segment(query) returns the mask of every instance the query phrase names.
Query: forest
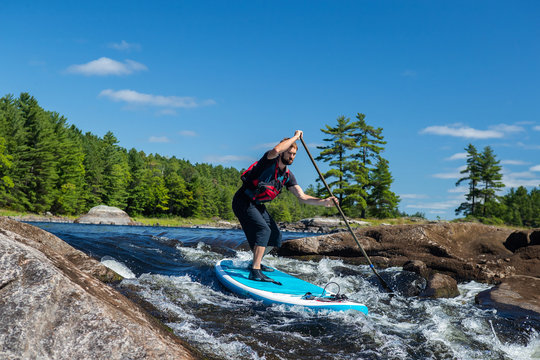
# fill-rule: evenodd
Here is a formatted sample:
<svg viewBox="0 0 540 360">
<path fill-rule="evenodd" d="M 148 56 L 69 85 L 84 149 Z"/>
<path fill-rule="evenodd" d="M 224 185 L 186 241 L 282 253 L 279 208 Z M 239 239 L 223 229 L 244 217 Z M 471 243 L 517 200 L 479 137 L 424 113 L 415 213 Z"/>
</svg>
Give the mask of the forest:
<svg viewBox="0 0 540 360">
<path fill-rule="evenodd" d="M 88 132 L 84 133 L 73 125 L 69 125 L 66 118 L 55 112 L 44 110 L 30 94 L 22 93 L 18 99 L 9 94 L 0 99 L 0 208 L 40 214 L 47 212 L 57 215 L 76 215 L 84 213 L 96 205 L 104 204 L 121 208 L 132 216 L 144 216 L 153 217 L 176 216 L 180 217 L 234 219 L 231 204 L 233 195 L 241 185 L 240 171 L 231 167 L 215 166 L 208 164 L 193 164 L 189 160 L 144 153 L 133 148 L 128 150 L 118 145 L 119 141 L 110 131 L 101 138 Z M 324 209 L 298 204 L 294 197 L 287 192 L 271 205 L 271 211 L 278 221 L 292 221 L 305 217 L 323 214 Z"/>
<path fill-rule="evenodd" d="M 231 207 L 232 197 L 241 185 L 240 175 L 242 171 L 234 168 L 195 163 L 179 158 L 146 153 L 133 148 L 128 150 L 118 145 L 119 141 L 111 131 L 100 137 L 69 124 L 65 117 L 56 112 L 43 109 L 34 97 L 26 92 L 17 97 L 8 94 L 0 99 L 0 208 L 39 214 L 49 212 L 56 215 L 79 215 L 98 205 L 103 204 L 120 208 L 132 216 L 235 219 Z M 320 147 L 316 160 L 328 163 L 328 170 L 324 175 L 347 216 L 361 218 L 371 217 L 382 218 L 409 216 L 398 211 L 399 197 L 390 190 L 393 181 L 388 160 L 382 158 L 385 143 L 381 128 L 375 128 L 367 124 L 364 114 L 358 113 L 353 121 L 345 116 L 338 117 L 334 125 L 326 125 L 323 129 L 325 145 Z M 458 183 L 467 182 L 470 187 L 465 202 L 456 210 L 456 214 L 463 213 L 468 219 L 475 218 L 487 223 L 503 223 L 522 226 L 540 226 L 540 191 L 535 188 L 529 192 L 524 188 L 512 189 L 504 196 L 496 195 L 504 186 L 501 181 L 500 168 L 490 147 L 479 154 L 471 144 L 468 149 L 467 168 Z M 292 221 L 315 216 L 336 215 L 336 210 L 300 204 L 291 193 L 285 191 L 267 206 L 275 221 Z M 327 197 L 320 181 L 315 187 L 310 186 L 304 191 L 311 195 Z M 414 216 L 425 217 L 421 212 Z"/>
</svg>

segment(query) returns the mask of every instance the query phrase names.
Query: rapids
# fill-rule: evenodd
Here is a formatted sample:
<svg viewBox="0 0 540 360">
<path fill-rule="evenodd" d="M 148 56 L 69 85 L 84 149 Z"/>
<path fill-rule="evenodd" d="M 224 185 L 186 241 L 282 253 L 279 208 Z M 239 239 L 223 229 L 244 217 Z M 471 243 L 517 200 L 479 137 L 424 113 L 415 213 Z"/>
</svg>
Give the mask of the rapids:
<svg viewBox="0 0 540 360">
<path fill-rule="evenodd" d="M 151 314 L 159 318 L 179 336 L 211 359 L 490 359 L 512 360 L 540 359 L 540 324 L 524 319 L 511 319 L 503 317 L 492 309 L 484 309 L 474 304 L 474 296 L 490 286 L 473 282 L 459 285 L 460 296 L 452 299 L 430 300 L 397 296 L 391 297 L 382 290 L 368 267 L 351 265 L 341 260 L 302 261 L 269 255 L 265 259 L 265 263 L 323 287 L 330 282 L 338 282 L 342 293 L 369 306 L 370 316 L 355 311 L 314 313 L 301 308 L 267 307 L 256 301 L 236 296 L 222 287 L 214 274 L 213 266 L 218 259 L 230 257 L 246 260 L 251 258 L 241 231 L 233 230 L 91 225 L 44 223 L 31 223 L 56 235 L 71 245 L 97 259 L 125 278 L 116 288 L 128 296 L 151 304 Z M 401 269 L 393 268 L 378 271 L 391 280 Z M 284 239 L 303 237 L 313 234 L 284 233 Z"/>
</svg>

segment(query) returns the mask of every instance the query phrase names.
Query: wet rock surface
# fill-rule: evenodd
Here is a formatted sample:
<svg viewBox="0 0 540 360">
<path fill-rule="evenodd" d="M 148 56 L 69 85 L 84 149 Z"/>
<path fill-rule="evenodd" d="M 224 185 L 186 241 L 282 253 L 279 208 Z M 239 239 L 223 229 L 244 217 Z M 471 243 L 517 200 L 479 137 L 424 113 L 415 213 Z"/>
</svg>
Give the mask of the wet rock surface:
<svg viewBox="0 0 540 360">
<path fill-rule="evenodd" d="M 141 308 L 107 285 L 97 279 L 118 280 L 119 276 L 96 261 L 79 252 L 51 234 L 27 224 L 20 223 L 6 218 L 0 218 L 0 320 L 0 358 L 6 359 L 194 359 L 193 351 Z"/>
<path fill-rule="evenodd" d="M 446 275 L 458 282 L 476 281 L 493 284 L 507 283 L 506 278 L 518 276 L 527 276 L 540 279 L 540 261 L 539 230 L 519 231 L 474 223 L 437 223 L 431 224 L 380 226 L 356 229 L 355 233 L 360 243 L 374 264 L 380 268 L 395 266 L 417 273 L 429 281 L 423 296 L 456 295 L 453 284 L 446 283 L 444 292 L 433 289 L 426 293 L 431 285 L 443 284 L 437 274 Z M 279 251 L 279 255 L 314 259 L 322 257 L 337 257 L 352 263 L 366 263 L 360 249 L 349 232 L 342 232 L 286 241 Z"/>
<path fill-rule="evenodd" d="M 513 317 L 522 318 L 531 318 L 540 322 L 540 279 L 536 277 L 524 276 L 513 276 L 506 279 L 500 284 L 488 290 L 483 291 L 476 296 L 476 302 L 481 305 L 495 308 L 502 313 L 506 313 Z"/>
</svg>

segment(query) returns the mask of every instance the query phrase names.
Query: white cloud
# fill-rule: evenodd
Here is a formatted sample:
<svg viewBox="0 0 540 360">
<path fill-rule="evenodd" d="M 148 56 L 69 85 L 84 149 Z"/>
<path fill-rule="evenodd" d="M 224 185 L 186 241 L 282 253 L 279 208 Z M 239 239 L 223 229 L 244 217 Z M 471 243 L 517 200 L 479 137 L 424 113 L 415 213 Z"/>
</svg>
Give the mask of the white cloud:
<svg viewBox="0 0 540 360">
<path fill-rule="evenodd" d="M 534 125 L 533 130 L 538 131 L 540 131 L 540 126 L 535 126 Z"/>
<path fill-rule="evenodd" d="M 528 170 L 536 172 L 540 172 L 540 165 L 536 165 L 532 167 Z"/>
<path fill-rule="evenodd" d="M 141 45 L 136 43 L 129 43 L 124 40 L 123 40 L 119 43 L 110 43 L 107 47 L 112 48 L 121 51 L 129 51 L 133 50 L 140 51 L 141 49 Z"/>
<path fill-rule="evenodd" d="M 459 187 L 452 188 L 447 191 L 449 193 L 460 193 L 458 194 L 464 193 L 466 193 L 470 190 L 467 187 L 463 186 L 457 186 Z"/>
<path fill-rule="evenodd" d="M 535 178 L 537 175 L 532 172 L 534 167 L 530 168 L 531 171 L 521 172 L 513 172 L 503 173 L 503 177 L 502 181 L 505 185 L 506 188 L 516 188 L 520 186 L 529 187 L 533 187 L 540 186 L 540 178 Z M 538 170 L 540 172 L 540 165 Z"/>
<path fill-rule="evenodd" d="M 220 163 L 241 162 L 253 162 L 258 160 L 248 156 L 226 155 L 210 155 L 205 157 L 205 161 L 207 162 L 214 163 Z"/>
<path fill-rule="evenodd" d="M 154 143 L 169 143 L 170 141 L 170 139 L 168 137 L 164 136 L 159 136 L 161 137 L 156 136 L 152 136 L 149 138 L 149 142 Z"/>
<path fill-rule="evenodd" d="M 429 197 L 425 194 L 401 194 L 398 196 L 402 199 L 425 199 Z"/>
<path fill-rule="evenodd" d="M 194 131 L 188 130 L 187 130 L 183 130 L 179 132 L 180 135 L 186 137 L 195 137 L 199 135 Z"/>
<path fill-rule="evenodd" d="M 106 97 L 117 102 L 125 102 L 130 104 L 145 105 L 170 108 L 193 108 L 203 106 L 212 105 L 216 102 L 212 100 L 197 101 L 195 98 L 191 97 L 166 96 L 140 93 L 136 91 L 127 89 L 115 91 L 111 89 L 107 89 L 100 92 L 99 97 Z"/>
<path fill-rule="evenodd" d="M 424 134 L 444 135 L 457 137 L 478 139 L 501 138 L 505 135 L 503 132 L 495 130 L 480 130 L 465 126 L 450 125 L 452 126 L 430 126 L 424 129 L 419 133 Z"/>
<path fill-rule="evenodd" d="M 529 145 L 522 142 L 518 142 L 517 145 L 518 146 L 524 149 L 531 150 L 540 150 L 540 145 Z"/>
<path fill-rule="evenodd" d="M 89 62 L 85 64 L 69 66 L 66 71 L 69 73 L 80 74 L 87 76 L 91 76 L 95 75 L 99 76 L 116 75 L 128 75 L 138 71 L 148 70 L 148 68 L 143 64 L 127 59 L 123 63 L 104 57 Z"/>
<path fill-rule="evenodd" d="M 501 163 L 503 165 L 527 165 L 528 163 L 524 161 L 518 160 L 501 160 L 500 164 Z"/>
<path fill-rule="evenodd" d="M 466 153 L 457 153 L 444 160 L 450 160 L 448 161 L 455 160 L 459 160 L 466 159 L 468 154 Z"/>
<path fill-rule="evenodd" d="M 515 125 L 514 125 L 501 124 L 488 127 L 492 130 L 499 131 L 503 133 L 513 133 L 525 131 L 523 127 Z"/>
<path fill-rule="evenodd" d="M 415 204 L 407 205 L 408 208 L 420 209 L 439 210 L 446 210 L 454 208 L 456 208 L 461 204 L 462 200 L 454 199 L 456 200 L 449 200 L 440 202 L 424 203 Z"/>
<path fill-rule="evenodd" d="M 432 177 L 442 179 L 458 179 L 464 176 L 466 174 L 462 174 L 460 173 L 461 171 L 466 169 L 466 166 L 462 166 L 455 170 L 455 171 L 443 173 L 437 173 L 432 175 Z"/>
</svg>

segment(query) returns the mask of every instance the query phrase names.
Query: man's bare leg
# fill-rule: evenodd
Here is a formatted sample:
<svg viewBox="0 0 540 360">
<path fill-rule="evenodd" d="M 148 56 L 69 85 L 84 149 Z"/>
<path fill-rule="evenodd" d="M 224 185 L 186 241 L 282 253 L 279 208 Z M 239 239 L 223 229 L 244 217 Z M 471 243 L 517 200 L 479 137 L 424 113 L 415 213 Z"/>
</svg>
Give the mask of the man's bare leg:
<svg viewBox="0 0 540 360">
<path fill-rule="evenodd" d="M 255 269 L 260 269 L 261 267 L 261 263 L 263 256 L 264 256 L 266 247 L 255 245 L 253 249 L 253 259 L 252 268 Z"/>
</svg>

